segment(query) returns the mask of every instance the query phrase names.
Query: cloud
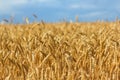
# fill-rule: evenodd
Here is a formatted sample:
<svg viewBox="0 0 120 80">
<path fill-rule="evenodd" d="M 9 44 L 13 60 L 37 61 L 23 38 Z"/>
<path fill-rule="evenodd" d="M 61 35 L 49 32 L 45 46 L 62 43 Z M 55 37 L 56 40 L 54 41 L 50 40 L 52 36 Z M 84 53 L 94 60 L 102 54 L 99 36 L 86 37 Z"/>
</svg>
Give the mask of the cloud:
<svg viewBox="0 0 120 80">
<path fill-rule="evenodd" d="M 27 0 L 9 0 L 11 1 L 5 0 L 0 0 L 0 11 L 1 13 L 0 14 L 6 14 L 11 12 L 15 12 L 17 8 L 22 6 L 26 4 L 27 4 Z"/>
<path fill-rule="evenodd" d="M 39 5 L 44 6 L 56 6 L 54 5 L 57 4 L 58 0 L 0 0 L 0 14 L 10 14 L 11 12 L 15 13 L 18 12 L 19 14 L 20 10 L 19 12 L 19 8 L 23 8 L 26 9 L 26 7 L 31 6 L 41 6 Z M 52 3 L 56 3 L 54 4 Z"/>
<path fill-rule="evenodd" d="M 44 2 L 46 3 L 51 2 L 55 2 L 59 0 L 36 0 L 38 2 Z M 34 0 L 33 0 L 33 1 L 34 1 Z"/>
<path fill-rule="evenodd" d="M 93 11 L 93 12 L 82 14 L 81 13 L 80 17 L 86 18 L 99 17 L 104 16 L 108 14 L 108 12 L 104 11 Z"/>
<path fill-rule="evenodd" d="M 91 9 L 96 8 L 96 6 L 92 4 L 72 4 L 68 6 L 68 8 L 73 9 Z"/>
</svg>

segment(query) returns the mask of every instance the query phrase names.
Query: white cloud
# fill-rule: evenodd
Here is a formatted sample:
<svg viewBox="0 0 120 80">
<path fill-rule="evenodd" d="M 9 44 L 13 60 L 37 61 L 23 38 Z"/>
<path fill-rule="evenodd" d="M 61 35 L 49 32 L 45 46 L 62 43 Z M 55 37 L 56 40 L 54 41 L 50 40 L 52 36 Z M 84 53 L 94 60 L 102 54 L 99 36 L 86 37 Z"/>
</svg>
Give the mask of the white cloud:
<svg viewBox="0 0 120 80">
<path fill-rule="evenodd" d="M 59 1 L 57 0 L 0 0 L 0 14 L 10 14 L 12 11 L 14 13 L 15 11 L 15 13 L 20 11 L 18 9 L 22 7 L 30 6 L 31 5 L 32 6 L 37 6 L 42 5 L 40 4 L 47 6 L 45 5 L 49 5 L 52 6 L 53 2 L 56 3 Z M 37 4 L 38 5 L 36 5 L 36 4 Z"/>
<path fill-rule="evenodd" d="M 84 14 L 82 14 L 79 16 L 89 18 L 94 17 L 98 17 L 103 16 L 109 13 L 105 11 L 100 12 L 102 11 L 96 11 L 88 13 Z"/>
<path fill-rule="evenodd" d="M 37 0 L 35 1 L 41 2 L 45 2 L 45 3 L 49 2 L 53 2 L 58 0 Z"/>
<path fill-rule="evenodd" d="M 17 7 L 21 7 L 23 5 L 27 4 L 27 0 L 8 0 L 10 1 L 6 0 L 0 0 L 0 14 L 6 14 L 11 12 L 15 12 L 17 8 Z"/>
<path fill-rule="evenodd" d="M 70 9 L 92 9 L 96 8 L 96 6 L 92 4 L 88 4 L 82 3 L 80 4 L 71 4 L 67 7 Z"/>
</svg>

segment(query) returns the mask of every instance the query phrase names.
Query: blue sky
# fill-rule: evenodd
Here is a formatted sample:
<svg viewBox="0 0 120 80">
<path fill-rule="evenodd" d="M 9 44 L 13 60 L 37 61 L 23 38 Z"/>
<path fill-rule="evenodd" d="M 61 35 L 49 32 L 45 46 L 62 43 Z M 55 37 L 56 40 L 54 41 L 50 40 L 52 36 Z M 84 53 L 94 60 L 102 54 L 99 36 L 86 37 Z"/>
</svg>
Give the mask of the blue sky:
<svg viewBox="0 0 120 80">
<path fill-rule="evenodd" d="M 119 18 L 120 16 L 120 0 L 0 0 L 0 21 L 2 21 L 4 19 L 10 19 L 10 16 L 13 16 L 14 18 L 14 22 L 16 23 L 20 22 L 19 23 L 23 22 L 24 18 L 27 17 L 28 17 L 31 22 L 35 20 L 39 21 L 42 20 L 46 21 L 47 22 L 55 22 L 60 21 L 64 19 L 66 19 L 68 21 L 73 20 L 71 21 L 75 21 L 75 16 L 79 16 L 79 21 L 88 21 L 105 20 L 114 21 L 118 15 Z M 36 20 L 33 16 L 33 14 L 37 15 L 38 18 Z"/>
</svg>

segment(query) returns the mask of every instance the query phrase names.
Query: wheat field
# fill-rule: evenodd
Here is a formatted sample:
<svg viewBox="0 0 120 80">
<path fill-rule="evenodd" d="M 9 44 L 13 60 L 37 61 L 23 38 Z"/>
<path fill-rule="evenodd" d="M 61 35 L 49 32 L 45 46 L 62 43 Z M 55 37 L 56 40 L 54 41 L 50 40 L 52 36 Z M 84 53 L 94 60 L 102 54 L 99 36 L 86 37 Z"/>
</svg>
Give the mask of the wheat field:
<svg viewBox="0 0 120 80">
<path fill-rule="evenodd" d="M 63 22 L 59 23 L 45 23 L 45 22 L 29 24 L 10 24 L 0 25 L 0 80 L 120 80 L 120 25 L 119 21 L 113 22 L 101 22 L 97 21 L 99 22 L 85 23 L 84 22 L 80 23 L 76 22 L 76 23 Z"/>
</svg>

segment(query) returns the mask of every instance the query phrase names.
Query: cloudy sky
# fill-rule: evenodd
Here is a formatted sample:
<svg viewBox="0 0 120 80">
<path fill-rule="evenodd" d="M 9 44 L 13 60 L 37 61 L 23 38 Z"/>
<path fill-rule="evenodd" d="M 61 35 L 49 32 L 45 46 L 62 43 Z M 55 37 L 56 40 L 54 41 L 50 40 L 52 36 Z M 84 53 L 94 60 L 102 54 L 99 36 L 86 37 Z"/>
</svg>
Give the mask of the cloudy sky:
<svg viewBox="0 0 120 80">
<path fill-rule="evenodd" d="M 28 17 L 31 22 L 37 20 L 35 21 L 39 21 L 43 20 L 47 22 L 55 22 L 60 21 L 64 19 L 69 20 L 67 21 L 71 20 L 73 21 L 75 20 L 75 16 L 79 16 L 79 21 L 88 21 L 105 20 L 114 21 L 117 16 L 120 17 L 120 0 L 0 0 L 0 21 L 2 21 L 4 19 L 10 19 L 11 16 L 15 17 L 14 18 L 14 22 L 17 23 L 23 22 L 24 18 L 27 17 Z M 33 14 L 37 15 L 38 18 L 36 20 L 33 15 Z"/>
</svg>

